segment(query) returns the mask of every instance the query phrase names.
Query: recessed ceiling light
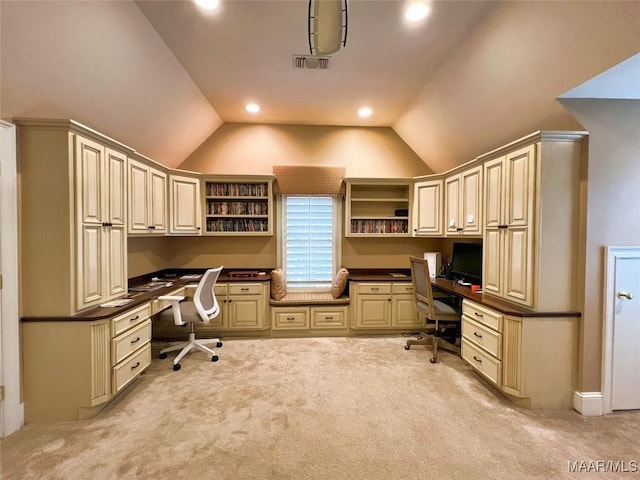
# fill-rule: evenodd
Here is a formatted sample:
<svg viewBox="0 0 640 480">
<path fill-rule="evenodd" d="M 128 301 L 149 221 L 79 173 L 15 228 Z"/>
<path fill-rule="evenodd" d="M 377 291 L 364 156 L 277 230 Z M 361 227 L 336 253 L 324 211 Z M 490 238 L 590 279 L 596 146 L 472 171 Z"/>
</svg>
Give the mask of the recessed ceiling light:
<svg viewBox="0 0 640 480">
<path fill-rule="evenodd" d="M 405 13 L 405 17 L 408 21 L 413 22 L 418 22 L 424 19 L 430 12 L 430 7 L 426 3 L 422 2 L 414 2 L 406 9 Z"/>
<path fill-rule="evenodd" d="M 363 118 L 365 118 L 369 117 L 373 114 L 373 110 L 369 107 L 363 107 L 358 110 L 358 115 Z"/>
<path fill-rule="evenodd" d="M 258 113 L 260 110 L 260 106 L 254 103 L 250 103 L 245 106 L 246 111 L 250 112 L 251 113 Z"/>
<path fill-rule="evenodd" d="M 218 8 L 220 4 L 220 0 L 194 0 L 197 5 L 202 8 L 208 10 L 213 10 Z"/>
</svg>

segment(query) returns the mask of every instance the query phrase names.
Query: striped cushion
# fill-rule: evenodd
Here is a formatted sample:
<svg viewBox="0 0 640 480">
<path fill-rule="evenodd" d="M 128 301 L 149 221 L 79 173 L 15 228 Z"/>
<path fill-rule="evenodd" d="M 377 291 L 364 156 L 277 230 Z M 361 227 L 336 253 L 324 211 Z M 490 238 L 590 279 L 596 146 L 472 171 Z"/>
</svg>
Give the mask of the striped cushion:
<svg viewBox="0 0 640 480">
<path fill-rule="evenodd" d="M 321 293 L 287 293 L 281 300 L 270 300 L 270 305 L 275 306 L 310 305 L 317 304 L 349 305 L 349 298 L 344 296 L 336 299 L 333 298 L 331 292 L 323 292 Z"/>
</svg>

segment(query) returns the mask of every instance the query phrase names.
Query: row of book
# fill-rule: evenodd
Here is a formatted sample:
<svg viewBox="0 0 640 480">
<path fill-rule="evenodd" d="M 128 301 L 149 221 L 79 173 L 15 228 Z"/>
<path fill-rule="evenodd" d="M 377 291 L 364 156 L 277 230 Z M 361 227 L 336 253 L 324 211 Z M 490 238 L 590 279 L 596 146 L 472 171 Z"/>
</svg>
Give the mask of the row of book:
<svg viewBox="0 0 640 480">
<path fill-rule="evenodd" d="M 268 196 L 268 184 L 266 183 L 251 184 L 243 183 L 206 183 L 206 196 L 259 196 L 261 197 Z"/>
<path fill-rule="evenodd" d="M 268 215 L 268 202 L 265 201 L 261 202 L 249 202 L 237 201 L 215 202 L 209 201 L 207 204 L 207 214 L 214 215 Z"/>
<path fill-rule="evenodd" d="M 408 233 L 408 220 L 351 220 L 351 233 L 376 234 L 397 234 Z"/>
<path fill-rule="evenodd" d="M 269 227 L 268 223 L 268 219 L 251 219 L 241 218 L 239 219 L 235 218 L 233 219 L 208 219 L 206 224 L 207 232 L 267 232 Z"/>
</svg>

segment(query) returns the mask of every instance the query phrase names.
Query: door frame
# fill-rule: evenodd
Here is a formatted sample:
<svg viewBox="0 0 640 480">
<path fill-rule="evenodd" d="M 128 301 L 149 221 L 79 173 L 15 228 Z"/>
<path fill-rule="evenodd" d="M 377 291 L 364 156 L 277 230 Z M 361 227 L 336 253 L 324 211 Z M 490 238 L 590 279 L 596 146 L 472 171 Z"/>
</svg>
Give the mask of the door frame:
<svg viewBox="0 0 640 480">
<path fill-rule="evenodd" d="M 612 412 L 612 392 L 613 370 L 613 333 L 615 310 L 615 268 L 617 259 L 630 258 L 640 258 L 640 246 L 606 246 L 605 251 L 604 307 L 603 336 L 602 390 L 603 396 L 603 413 L 607 414 Z"/>
<path fill-rule="evenodd" d="M 20 357 L 18 263 L 18 210 L 17 187 L 16 142 L 16 128 L 13 124 L 0 120 L 1 147 L 0 158 L 0 193 L 0 214 L 2 218 L 2 227 L 0 231 L 0 263 L 2 275 L 0 333 L 1 350 L 0 377 L 5 388 L 5 398 L 0 404 L 2 423 L 0 427 L 0 437 L 7 436 L 19 429 L 24 423 L 24 408 L 21 400 Z"/>
</svg>

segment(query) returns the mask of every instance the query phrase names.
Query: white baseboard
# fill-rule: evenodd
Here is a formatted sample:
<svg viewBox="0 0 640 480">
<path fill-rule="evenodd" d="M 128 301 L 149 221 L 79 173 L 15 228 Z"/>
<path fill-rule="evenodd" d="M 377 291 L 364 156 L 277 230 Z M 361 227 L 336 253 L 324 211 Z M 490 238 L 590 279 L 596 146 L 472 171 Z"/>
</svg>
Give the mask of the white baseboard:
<svg viewBox="0 0 640 480">
<path fill-rule="evenodd" d="M 604 398 L 602 392 L 584 392 L 574 391 L 573 405 L 575 410 L 585 416 L 599 416 L 604 414 Z"/>
</svg>

